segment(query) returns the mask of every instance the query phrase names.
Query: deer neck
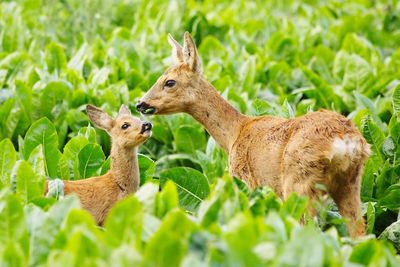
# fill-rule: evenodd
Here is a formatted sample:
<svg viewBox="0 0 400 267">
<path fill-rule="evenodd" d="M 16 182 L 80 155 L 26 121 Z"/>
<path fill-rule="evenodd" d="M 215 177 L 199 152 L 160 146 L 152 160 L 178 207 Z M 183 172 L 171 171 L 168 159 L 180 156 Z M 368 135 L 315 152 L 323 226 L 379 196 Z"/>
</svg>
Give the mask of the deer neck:
<svg viewBox="0 0 400 267">
<path fill-rule="evenodd" d="M 229 152 L 233 144 L 237 138 L 244 123 L 247 119 L 247 117 L 238 111 L 224 99 L 210 83 L 202 79 L 199 85 L 202 87 L 202 93 L 190 107 L 187 112 L 205 127 L 207 131 L 225 151 Z"/>
<path fill-rule="evenodd" d="M 136 191 L 138 188 L 140 180 L 139 174 L 139 170 L 137 158 L 137 148 L 128 148 L 113 144 L 111 150 L 111 166 L 110 171 L 114 178 L 116 182 L 123 192 L 123 194 L 130 194 Z"/>
</svg>

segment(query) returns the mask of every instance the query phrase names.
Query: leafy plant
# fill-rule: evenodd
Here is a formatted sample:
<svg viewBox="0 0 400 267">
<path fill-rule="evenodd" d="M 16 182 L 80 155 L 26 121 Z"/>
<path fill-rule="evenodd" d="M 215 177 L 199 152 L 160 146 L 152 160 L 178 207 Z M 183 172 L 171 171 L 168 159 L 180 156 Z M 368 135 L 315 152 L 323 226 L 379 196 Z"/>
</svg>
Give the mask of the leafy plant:
<svg viewBox="0 0 400 267">
<path fill-rule="evenodd" d="M 399 225 L 400 213 L 400 50 L 400 1 L 251 1 L 120 1 L 72 0 L 56 1 L 0 1 L 0 263 L 6 266 L 239 266 L 398 266 L 400 246 Z M 169 64 L 170 48 L 166 40 L 168 31 L 178 39 L 187 29 L 195 36 L 206 77 L 229 102 L 247 115 L 273 115 L 290 118 L 323 108 L 341 112 L 355 123 L 371 146 L 371 155 L 364 168 L 361 195 L 368 236 L 358 240 L 349 240 L 343 221 L 330 199 L 321 199 L 319 223 L 304 217 L 308 199 L 293 195 L 283 202 L 267 186 L 250 191 L 239 179 L 229 177 L 227 155 L 197 122 L 183 114 L 152 117 L 153 137 L 141 147 L 139 157 L 141 187 L 136 194 L 117 203 L 110 213 L 103 228 L 97 227 L 89 213 L 81 209 L 77 198 L 70 196 L 58 201 L 43 196 L 45 179 L 77 180 L 105 173 L 110 169 L 110 139 L 104 131 L 91 127 L 84 111 L 86 103 L 92 103 L 114 114 L 123 102 L 134 112 L 137 100 L 148 90 Z"/>
</svg>

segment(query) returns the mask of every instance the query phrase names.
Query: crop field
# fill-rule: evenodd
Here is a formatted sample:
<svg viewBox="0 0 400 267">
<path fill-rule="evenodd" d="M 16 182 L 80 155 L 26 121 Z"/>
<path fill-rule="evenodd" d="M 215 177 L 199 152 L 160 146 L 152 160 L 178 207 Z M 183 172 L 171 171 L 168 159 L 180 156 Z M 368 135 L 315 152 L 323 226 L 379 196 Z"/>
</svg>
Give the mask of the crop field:
<svg viewBox="0 0 400 267">
<path fill-rule="evenodd" d="M 281 0 L 231 1 L 91 0 L 0 0 L 0 266 L 247 266 L 400 266 L 400 1 L 353 0 L 349 1 Z M 361 189 L 362 209 L 367 235 L 356 239 L 350 238 L 344 221 L 330 197 L 322 197 L 317 205 L 318 217 L 313 219 L 307 213 L 308 198 L 293 194 L 284 202 L 268 186 L 251 190 L 238 178 L 229 176 L 227 155 L 198 122 L 188 115 L 144 116 L 136 112 L 136 104 L 171 63 L 171 48 L 167 41 L 168 32 L 182 44 L 184 31 L 189 31 L 195 39 L 202 62 L 204 75 L 231 104 L 246 115 L 272 115 L 291 118 L 322 109 L 334 110 L 351 119 L 371 146 L 371 154 L 365 165 Z M 109 213 L 103 226 L 97 226 L 90 213 L 81 208 L 77 196 L 44 197 L 46 179 L 80 180 L 106 173 L 110 167 L 110 139 L 106 132 L 91 125 L 85 110 L 87 104 L 92 104 L 115 116 L 122 104 L 126 104 L 135 115 L 153 123 L 153 135 L 139 148 L 140 189 L 133 195 L 118 202 Z"/>
</svg>

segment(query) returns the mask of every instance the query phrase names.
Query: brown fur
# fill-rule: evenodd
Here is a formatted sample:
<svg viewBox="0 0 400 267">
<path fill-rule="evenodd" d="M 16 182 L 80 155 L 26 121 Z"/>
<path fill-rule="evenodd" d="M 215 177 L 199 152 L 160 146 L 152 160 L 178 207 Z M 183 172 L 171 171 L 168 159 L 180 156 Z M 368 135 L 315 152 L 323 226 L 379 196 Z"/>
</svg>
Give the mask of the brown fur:
<svg viewBox="0 0 400 267">
<path fill-rule="evenodd" d="M 93 106 L 87 105 L 87 112 L 90 118 L 95 125 L 107 131 L 110 135 L 112 139 L 111 158 L 111 168 L 105 175 L 76 181 L 64 181 L 64 195 L 75 194 L 79 197 L 82 207 L 91 213 L 99 225 L 102 225 L 107 214 L 111 207 L 119 200 L 138 190 L 140 179 L 137 158 L 137 147 L 151 136 L 151 131 L 142 132 L 143 123 L 137 118 L 131 115 L 129 109 L 124 106 L 121 107 L 118 117 L 114 120 L 101 110 Z M 130 125 L 126 130 L 120 127 L 126 122 Z M 46 183 L 46 194 L 48 186 Z"/>
<path fill-rule="evenodd" d="M 252 188 L 263 185 L 270 185 L 281 198 L 286 199 L 291 192 L 308 196 L 312 202 L 325 193 L 316 187 L 317 184 L 323 184 L 338 206 L 342 215 L 348 220 L 348 225 L 351 236 L 363 235 L 364 226 L 360 210 L 360 185 L 363 165 L 369 154 L 369 146 L 361 134 L 348 119 L 337 113 L 324 110 L 307 114 L 293 119 L 286 119 L 272 116 L 250 117 L 241 114 L 219 95 L 217 91 L 203 78 L 195 45 L 190 35 L 185 32 L 185 43 L 183 49 L 170 37 L 176 64 L 169 68 L 143 98 L 137 108 L 143 111 L 143 104 L 155 108 L 155 114 L 167 114 L 179 112 L 186 112 L 202 123 L 210 134 L 229 154 L 229 168 L 231 175 L 241 178 Z M 172 88 L 166 87 L 166 80 L 175 80 L 176 84 Z M 315 215 L 314 207 L 310 204 L 310 214 Z"/>
</svg>

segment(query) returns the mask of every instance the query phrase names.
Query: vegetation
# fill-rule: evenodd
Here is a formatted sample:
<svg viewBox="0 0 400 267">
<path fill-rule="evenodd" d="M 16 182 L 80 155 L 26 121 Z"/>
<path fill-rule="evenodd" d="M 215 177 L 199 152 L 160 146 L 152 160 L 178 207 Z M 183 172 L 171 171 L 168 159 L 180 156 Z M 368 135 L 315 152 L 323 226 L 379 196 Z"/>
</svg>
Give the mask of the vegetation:
<svg viewBox="0 0 400 267">
<path fill-rule="evenodd" d="M 59 0 L 0 1 L 0 265 L 8 266 L 234 266 L 399 266 L 400 236 L 399 210 L 400 206 L 400 1 L 312 1 L 207 1 Z M 227 175 L 227 156 L 207 134 L 202 126 L 186 115 L 150 117 L 154 124 L 153 137 L 140 150 L 141 188 L 135 195 L 118 203 L 107 218 L 104 228 L 98 228 L 88 213 L 80 209 L 78 198 L 70 197 L 58 200 L 43 197 L 45 178 L 81 179 L 105 173 L 110 165 L 109 153 L 110 141 L 107 134 L 90 126 L 84 108 L 88 102 L 115 114 L 123 102 L 135 112 L 135 103 L 151 86 L 169 63 L 170 47 L 166 39 L 169 32 L 179 41 L 185 30 L 191 31 L 196 40 L 203 63 L 205 75 L 221 93 L 243 113 L 255 115 L 270 114 L 291 117 L 322 108 L 336 110 L 352 119 L 372 146 L 372 154 L 365 167 L 362 188 L 363 207 L 369 235 L 362 240 L 349 240 L 342 220 L 330 199 L 321 199 L 318 224 L 309 218 L 303 227 L 298 222 L 305 212 L 307 199 L 293 195 L 284 203 L 267 187 L 251 191 L 240 181 Z"/>
</svg>

